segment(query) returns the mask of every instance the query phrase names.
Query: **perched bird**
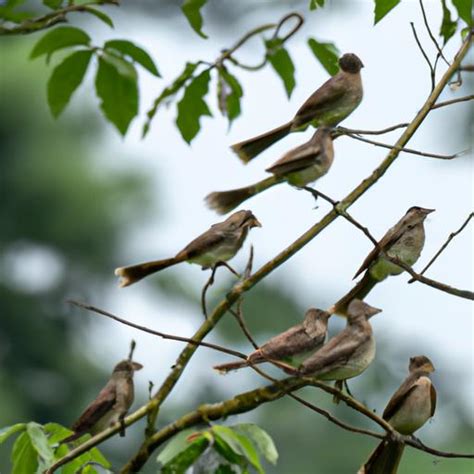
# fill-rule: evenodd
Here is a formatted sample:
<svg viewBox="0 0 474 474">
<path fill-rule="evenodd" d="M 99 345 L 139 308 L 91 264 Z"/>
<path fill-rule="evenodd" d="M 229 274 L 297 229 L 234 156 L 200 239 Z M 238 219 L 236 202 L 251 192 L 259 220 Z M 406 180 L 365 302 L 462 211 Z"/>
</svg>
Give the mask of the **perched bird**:
<svg viewBox="0 0 474 474">
<path fill-rule="evenodd" d="M 386 259 L 383 254 L 387 255 L 392 258 L 397 258 L 407 265 L 413 265 L 418 259 L 424 246 L 425 237 L 424 223 L 426 216 L 435 210 L 415 206 L 410 208 L 398 223 L 389 230 L 368 255 L 355 275 L 354 279 L 365 271 L 363 278 L 356 284 L 354 288 L 330 308 L 328 312 L 344 314 L 347 309 L 347 305 L 355 298 L 363 299 L 375 285 L 391 275 L 398 275 L 404 271 L 402 267 Z"/>
<path fill-rule="evenodd" d="M 305 314 L 303 322 L 294 326 L 272 338 L 258 349 L 250 354 L 245 361 L 234 362 L 215 366 L 214 369 L 224 373 L 233 370 L 239 369 L 250 365 L 263 363 L 269 360 L 283 361 L 292 364 L 298 364 L 300 360 L 323 345 L 327 334 L 327 327 L 330 314 L 325 311 L 313 308 L 310 308 Z"/>
<path fill-rule="evenodd" d="M 399 433 L 405 435 L 411 435 L 425 424 L 434 414 L 436 407 L 436 391 L 428 375 L 435 370 L 433 364 L 425 355 L 411 357 L 409 365 L 409 375 L 391 398 L 383 413 L 383 418 Z M 394 440 L 386 437 L 373 452 L 368 461 L 359 469 L 359 474 L 396 474 L 405 444 L 400 440 Z"/>
<path fill-rule="evenodd" d="M 360 300 L 355 299 L 350 303 L 348 309 L 347 326 L 318 350 L 307 358 L 303 362 L 297 369 L 297 375 L 310 375 L 322 380 L 344 380 L 358 376 L 368 367 L 375 357 L 375 340 L 369 320 L 373 315 L 379 313 L 382 309 L 375 308 Z"/>
<path fill-rule="evenodd" d="M 319 127 L 309 141 L 291 150 L 266 170 L 274 175 L 253 185 L 228 191 L 211 193 L 205 199 L 209 207 L 219 213 L 224 214 L 232 210 L 247 199 L 275 185 L 285 181 L 294 186 L 301 187 L 313 182 L 328 172 L 333 162 L 334 153 L 330 127 Z"/>
<path fill-rule="evenodd" d="M 128 286 L 151 274 L 162 270 L 168 267 L 184 261 L 200 265 L 205 269 L 210 268 L 218 263 L 227 261 L 234 257 L 243 244 L 250 228 L 262 226 L 251 211 L 243 210 L 234 213 L 224 221 L 213 225 L 205 232 L 191 242 L 174 257 L 161 260 L 148 262 L 126 267 L 117 268 L 114 273 L 121 278 L 120 287 Z"/>
<path fill-rule="evenodd" d="M 100 392 L 97 397 L 85 410 L 76 422 L 72 425 L 73 434 L 61 441 L 64 442 L 70 442 L 88 433 L 92 435 L 96 434 L 123 419 L 134 401 L 134 389 L 133 376 L 135 371 L 140 370 L 143 366 L 136 362 L 127 359 L 122 361 L 115 366 L 111 378 Z"/>
<path fill-rule="evenodd" d="M 346 53 L 339 60 L 340 71 L 326 82 L 310 96 L 297 112 L 292 120 L 268 132 L 236 144 L 231 147 L 243 162 L 248 162 L 274 143 L 292 132 L 305 130 L 310 124 L 316 127 L 325 125 L 333 127 L 342 121 L 354 111 L 362 100 L 363 92 L 360 70 L 364 67 L 362 62 L 355 54 Z"/>
</svg>

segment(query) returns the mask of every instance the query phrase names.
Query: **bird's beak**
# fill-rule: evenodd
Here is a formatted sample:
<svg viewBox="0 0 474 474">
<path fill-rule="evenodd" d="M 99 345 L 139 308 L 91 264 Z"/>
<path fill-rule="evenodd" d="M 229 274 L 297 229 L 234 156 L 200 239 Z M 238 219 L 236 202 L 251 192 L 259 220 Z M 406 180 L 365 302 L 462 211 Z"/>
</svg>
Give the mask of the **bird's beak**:
<svg viewBox="0 0 474 474">
<path fill-rule="evenodd" d="M 365 66 L 362 62 L 361 60 L 361 68 L 364 68 Z"/>
<path fill-rule="evenodd" d="M 424 208 L 423 211 L 425 215 L 427 215 L 435 211 L 435 209 L 428 209 Z"/>
<path fill-rule="evenodd" d="M 135 362 L 132 362 L 132 364 L 134 371 L 137 371 L 143 368 L 143 365 L 139 363 Z"/>
<path fill-rule="evenodd" d="M 257 218 L 253 217 L 252 222 L 252 226 L 255 227 L 262 227 L 261 223 L 259 222 Z"/>
<path fill-rule="evenodd" d="M 377 314 L 383 311 L 382 310 L 382 309 L 377 308 L 373 307 L 369 307 L 371 308 L 367 310 L 367 319 L 368 319 Z"/>
</svg>

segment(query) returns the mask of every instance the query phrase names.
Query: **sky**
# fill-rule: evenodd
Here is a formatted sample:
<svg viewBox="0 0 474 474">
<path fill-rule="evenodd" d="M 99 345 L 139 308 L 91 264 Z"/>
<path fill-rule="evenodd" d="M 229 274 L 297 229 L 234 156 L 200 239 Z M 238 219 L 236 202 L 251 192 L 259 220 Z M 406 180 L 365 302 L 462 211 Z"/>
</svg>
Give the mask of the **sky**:
<svg viewBox="0 0 474 474">
<path fill-rule="evenodd" d="M 178 75 L 187 60 L 213 60 L 245 32 L 262 23 L 279 20 L 289 9 L 263 8 L 249 12 L 228 29 L 204 22 L 211 41 L 199 39 L 181 17 L 169 22 L 148 21 L 114 10 L 115 32 L 95 31 L 94 39 L 122 36 L 144 46 L 154 56 L 164 81 L 140 72 L 141 118 L 135 120 L 125 140 L 110 128 L 102 145 L 106 152 L 100 167 L 140 169 L 150 177 L 156 190 L 159 223 L 150 222 L 126 235 L 127 253 L 117 266 L 171 256 L 222 217 L 205 207 L 203 199 L 209 192 L 248 185 L 267 176 L 264 170 L 286 151 L 308 139 L 312 131 L 294 135 L 277 143 L 251 164 L 243 166 L 229 148 L 231 144 L 288 121 L 307 97 L 329 77 L 306 46 L 307 37 L 334 42 L 341 52 L 355 52 L 366 66 L 362 71 L 365 96 L 360 107 L 340 125 L 350 128 L 377 129 L 412 120 L 430 92 L 429 70 L 414 41 L 409 22 L 414 22 L 425 48 L 432 57 L 436 53 L 423 27 L 418 2 L 403 2 L 374 28 L 372 2 L 358 2 L 343 10 L 330 7 L 311 13 L 305 10 L 306 26 L 286 44 L 296 65 L 296 89 L 288 101 L 281 82 L 270 68 L 254 73 L 242 71 L 237 74 L 245 90 L 241 116 L 230 129 L 212 99 L 214 118 L 203 118 L 201 132 L 189 147 L 174 126 L 175 106 L 159 111 L 145 140 L 141 140 L 141 128 L 146 110 L 165 85 Z M 416 354 L 429 354 L 437 368 L 434 381 L 465 386 L 465 402 L 473 415 L 474 372 L 473 367 L 473 304 L 418 283 L 407 285 L 408 276 L 402 275 L 379 284 L 366 300 L 385 311 L 373 320 L 374 334 L 403 341 L 407 356 L 399 363 L 402 379 L 408 358 Z M 472 210 L 473 174 L 472 151 L 451 162 L 403 154 L 380 180 L 348 211 L 379 238 L 413 205 L 437 209 L 426 221 L 426 245 L 416 267 L 419 271 Z M 317 304 L 329 306 L 352 287 L 352 276 L 372 247 L 367 237 L 340 218 L 300 252 L 268 277 L 269 282 L 280 282 L 306 306 Z M 237 268 L 244 268 L 250 242 L 254 245 L 256 270 L 290 244 L 329 211 L 328 205 L 319 201 L 317 210 L 311 196 L 282 184 L 245 203 L 264 225 L 251 231 L 244 250 L 231 262 Z M 203 319 L 199 308 L 175 302 L 141 283 L 121 290 L 111 272 L 109 292 L 101 300 L 90 302 L 133 321 L 164 332 L 191 336 Z M 388 151 L 343 137 L 335 142 L 335 161 L 329 173 L 317 182 L 315 187 L 337 200 L 345 196 L 376 168 Z M 461 133 L 470 103 L 432 111 L 409 143 L 410 148 L 441 154 L 454 154 L 470 147 Z M 462 289 L 473 289 L 473 233 L 471 224 L 448 248 L 426 275 Z M 159 384 L 181 349 L 181 344 L 133 332 L 138 342 L 136 357 L 146 368 L 136 376 L 145 385 L 149 379 Z M 88 334 L 92 341 L 91 359 L 105 355 L 111 366 L 120 358 L 132 335 L 131 330 L 106 320 L 97 323 L 100 329 Z M 183 383 L 198 375 L 229 390 L 255 386 L 255 380 L 245 374 L 222 378 L 212 372 L 210 365 L 226 360 L 224 355 L 202 350 L 193 360 Z M 178 274 L 198 295 L 208 276 L 197 267 L 185 265 Z M 237 57 L 257 63 L 262 53 L 261 43 L 254 41 Z M 427 13 L 436 33 L 442 18 L 438 2 L 426 1 Z M 446 89 L 439 100 L 446 100 L 471 93 L 467 85 L 457 91 Z M 459 42 L 454 37 L 444 53 L 451 58 Z M 401 131 L 376 138 L 394 144 Z M 459 379 L 459 368 L 469 361 L 469 375 Z M 78 96 L 91 96 L 92 81 Z M 179 389 L 172 395 L 178 399 L 188 396 Z M 165 368 L 157 377 L 156 360 Z"/>
</svg>

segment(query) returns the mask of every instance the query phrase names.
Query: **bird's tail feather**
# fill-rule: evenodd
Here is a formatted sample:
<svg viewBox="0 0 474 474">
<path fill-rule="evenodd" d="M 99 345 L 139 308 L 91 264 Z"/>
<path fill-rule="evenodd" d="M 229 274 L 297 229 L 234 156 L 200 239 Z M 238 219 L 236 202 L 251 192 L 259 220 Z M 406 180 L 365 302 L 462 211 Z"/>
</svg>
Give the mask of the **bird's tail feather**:
<svg viewBox="0 0 474 474">
<path fill-rule="evenodd" d="M 287 135 L 291 129 L 292 123 L 291 121 L 287 123 L 258 136 L 232 145 L 232 149 L 244 163 L 248 163 L 250 161 L 263 151 L 269 147 L 274 143 Z"/>
<path fill-rule="evenodd" d="M 249 366 L 249 363 L 246 359 L 245 361 L 241 361 L 228 363 L 214 366 L 213 368 L 219 372 L 224 373 L 226 373 L 230 371 L 235 370 Z"/>
<path fill-rule="evenodd" d="M 226 214 L 241 204 L 242 202 L 259 193 L 284 180 L 275 176 L 271 176 L 259 182 L 249 186 L 227 191 L 210 193 L 205 199 L 207 206 L 220 214 Z"/>
<path fill-rule="evenodd" d="M 171 258 L 155 261 L 148 262 L 130 266 L 117 268 L 114 274 L 120 277 L 120 287 L 125 287 L 137 282 L 138 281 L 151 274 L 157 272 L 182 261 L 183 259 L 174 258 Z"/>
<path fill-rule="evenodd" d="M 347 311 L 347 307 L 352 300 L 357 298 L 358 299 L 363 300 L 369 293 L 378 282 L 378 281 L 371 276 L 369 271 L 366 271 L 363 277 L 350 291 L 331 307 L 328 311 L 332 314 L 336 313 L 345 316 Z"/>
<path fill-rule="evenodd" d="M 384 439 L 376 448 L 372 453 L 369 458 L 361 468 L 359 469 L 358 474 L 396 474 L 404 449 L 404 444 L 403 442 Z"/>
</svg>

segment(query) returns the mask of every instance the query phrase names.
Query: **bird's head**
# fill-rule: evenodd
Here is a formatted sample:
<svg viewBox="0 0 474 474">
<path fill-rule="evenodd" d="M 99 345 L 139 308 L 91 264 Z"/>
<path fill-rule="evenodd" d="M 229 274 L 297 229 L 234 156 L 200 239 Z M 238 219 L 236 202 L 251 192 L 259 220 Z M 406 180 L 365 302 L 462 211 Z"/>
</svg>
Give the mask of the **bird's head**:
<svg viewBox="0 0 474 474">
<path fill-rule="evenodd" d="M 424 372 L 431 373 L 435 371 L 434 365 L 429 358 L 423 355 L 418 355 L 420 356 L 415 356 L 410 358 L 409 367 L 409 371 L 412 372 L 416 370 L 420 370 Z"/>
<path fill-rule="evenodd" d="M 315 321 L 313 322 L 319 321 L 327 324 L 328 321 L 331 316 L 331 314 L 323 310 L 315 308 L 311 308 L 306 311 L 304 319 L 310 321 Z"/>
<path fill-rule="evenodd" d="M 342 70 L 349 73 L 355 74 L 359 72 L 364 65 L 358 56 L 352 53 L 345 53 L 339 60 L 339 65 Z"/>
<path fill-rule="evenodd" d="M 430 209 L 424 208 L 417 206 L 413 206 L 408 209 L 403 219 L 408 226 L 413 226 L 422 223 L 426 218 L 429 214 L 435 211 L 435 209 Z"/>
<path fill-rule="evenodd" d="M 137 362 L 133 361 L 126 359 L 128 360 L 123 360 L 117 364 L 114 368 L 113 373 L 122 372 L 127 372 L 132 373 L 139 370 L 143 368 L 143 365 Z"/>
<path fill-rule="evenodd" d="M 251 211 L 247 210 L 242 210 L 234 213 L 230 216 L 225 221 L 230 227 L 235 228 L 244 228 L 249 229 L 255 227 L 263 227 L 258 220 Z"/>
<path fill-rule="evenodd" d="M 349 323 L 359 319 L 364 318 L 367 320 L 376 314 L 380 313 L 382 310 L 378 308 L 373 307 L 362 301 L 358 299 L 353 299 L 348 307 L 347 312 Z"/>
</svg>

